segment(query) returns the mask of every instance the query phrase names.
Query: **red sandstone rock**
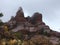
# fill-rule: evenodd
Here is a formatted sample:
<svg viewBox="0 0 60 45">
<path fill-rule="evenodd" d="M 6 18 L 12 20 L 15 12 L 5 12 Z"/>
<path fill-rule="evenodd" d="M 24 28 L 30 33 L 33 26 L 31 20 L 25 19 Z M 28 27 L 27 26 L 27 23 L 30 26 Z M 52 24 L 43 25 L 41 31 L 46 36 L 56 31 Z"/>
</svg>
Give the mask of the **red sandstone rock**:
<svg viewBox="0 0 60 45">
<path fill-rule="evenodd" d="M 22 8 L 20 6 L 20 8 L 17 12 L 15 18 L 16 21 L 19 22 L 25 22 L 26 21 L 24 15 Z"/>
<path fill-rule="evenodd" d="M 33 20 L 35 20 L 37 22 L 42 22 L 42 14 L 41 14 L 37 12 L 33 14 L 35 15 L 32 16 Z"/>
<path fill-rule="evenodd" d="M 21 8 L 17 11 L 16 16 L 11 18 L 10 22 L 16 22 L 15 21 L 19 24 L 22 23 L 20 24 L 27 26 L 28 27 L 33 31 L 31 32 L 39 30 L 41 27 L 45 29 L 46 29 L 50 30 L 49 26 L 46 26 L 44 22 L 42 20 L 42 14 L 37 12 L 35 13 L 34 14 L 32 17 L 29 17 L 29 16 L 25 18 L 24 15 L 23 9 L 20 7 Z M 37 28 L 36 30 L 32 28 L 35 28 L 36 24 L 38 29 Z M 31 26 L 32 23 L 33 26 Z M 11 23 L 9 24 L 11 25 Z M 16 23 L 14 23 L 14 24 L 15 24 Z M 30 26 L 28 26 L 28 25 L 29 25 Z M 11 27 L 12 27 L 13 26 L 11 26 Z M 21 28 L 21 27 L 20 26 L 20 28 Z M 23 28 L 24 28 L 24 27 L 23 26 Z M 38 27 L 39 27 L 40 28 L 38 28 Z"/>
</svg>

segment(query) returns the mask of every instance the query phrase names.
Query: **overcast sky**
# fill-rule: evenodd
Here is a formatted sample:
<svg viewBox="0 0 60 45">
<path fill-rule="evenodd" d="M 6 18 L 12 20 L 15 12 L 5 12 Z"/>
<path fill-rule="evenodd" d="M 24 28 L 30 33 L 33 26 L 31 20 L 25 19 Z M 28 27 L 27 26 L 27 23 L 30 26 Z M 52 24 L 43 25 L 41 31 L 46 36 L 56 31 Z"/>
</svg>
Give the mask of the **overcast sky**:
<svg viewBox="0 0 60 45">
<path fill-rule="evenodd" d="M 47 24 L 45 25 L 49 25 L 51 29 L 56 30 L 54 31 L 59 31 L 60 33 L 60 0 L 0 0 L 0 13 L 1 11 L 4 15 L 1 19 L 5 22 L 9 20 L 11 17 L 11 16 L 15 16 L 17 11 L 20 6 L 23 8 L 25 15 L 26 16 L 32 16 L 34 14 L 32 13 L 38 12 L 42 13 L 43 17 L 43 21 Z"/>
</svg>

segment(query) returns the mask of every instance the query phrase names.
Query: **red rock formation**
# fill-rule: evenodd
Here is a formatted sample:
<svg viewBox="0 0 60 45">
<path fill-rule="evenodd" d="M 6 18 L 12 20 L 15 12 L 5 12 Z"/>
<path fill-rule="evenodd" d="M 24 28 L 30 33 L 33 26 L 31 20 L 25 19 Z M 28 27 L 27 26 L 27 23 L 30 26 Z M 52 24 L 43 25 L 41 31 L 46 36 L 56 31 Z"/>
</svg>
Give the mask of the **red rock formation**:
<svg viewBox="0 0 60 45">
<path fill-rule="evenodd" d="M 35 30 L 35 31 L 41 29 L 41 27 L 47 30 L 50 30 L 49 26 L 46 25 L 42 20 L 42 14 L 37 12 L 35 13 L 34 14 L 32 17 L 29 17 L 29 16 L 25 18 L 24 15 L 23 9 L 20 7 L 21 8 L 17 11 L 16 16 L 11 18 L 12 19 L 9 21 L 14 23 L 10 23 L 10 25 L 15 24 L 17 24 L 15 23 L 25 25 L 22 27 L 24 28 L 24 26 L 27 27 L 28 28 L 29 27 L 31 30 L 29 30 L 30 32 L 32 29 L 32 32 Z M 35 26 L 37 26 L 38 29 L 35 29 L 37 30 L 33 29 L 33 31 L 32 28 L 36 28 Z M 31 26 L 32 23 L 33 26 Z M 21 28 L 20 26 L 19 28 Z M 16 20 L 16 23 L 15 22 Z M 11 27 L 12 27 L 13 26 L 11 26 Z"/>
<path fill-rule="evenodd" d="M 37 23 L 41 23 L 42 21 L 42 14 L 41 14 L 37 12 L 33 14 L 35 15 L 32 16 L 32 20 L 36 22 Z"/>
<path fill-rule="evenodd" d="M 34 14 L 31 18 L 31 21 L 29 21 L 33 24 L 44 25 L 46 24 L 42 21 L 42 14 L 37 12 L 35 13 Z"/>
<path fill-rule="evenodd" d="M 25 22 L 26 21 L 24 15 L 23 10 L 20 6 L 20 8 L 17 12 L 15 18 L 15 19 L 18 23 L 23 22 Z"/>
</svg>

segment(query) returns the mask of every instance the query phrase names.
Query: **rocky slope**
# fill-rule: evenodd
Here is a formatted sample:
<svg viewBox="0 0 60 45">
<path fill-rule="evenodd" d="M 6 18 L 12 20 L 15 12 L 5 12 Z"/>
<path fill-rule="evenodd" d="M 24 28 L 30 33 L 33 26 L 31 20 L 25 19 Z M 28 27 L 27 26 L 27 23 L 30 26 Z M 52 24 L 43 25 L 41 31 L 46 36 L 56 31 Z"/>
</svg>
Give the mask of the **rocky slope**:
<svg viewBox="0 0 60 45">
<path fill-rule="evenodd" d="M 52 30 L 52 29 L 50 29 L 50 27 L 43 22 L 42 18 L 44 18 L 42 17 L 42 14 L 37 12 L 33 14 L 33 16 L 31 17 L 28 16 L 28 17 L 24 17 L 24 12 L 23 12 L 23 9 L 20 7 L 20 9 L 17 12 L 15 17 L 12 16 L 11 19 L 6 23 L 3 26 L 0 27 L 0 29 L 1 31 L 0 31 L 1 37 L 3 37 L 3 38 L 8 38 L 8 39 L 18 39 L 22 41 L 21 45 L 60 45 L 60 33 Z M 2 33 L 1 33 L 2 32 Z"/>
</svg>

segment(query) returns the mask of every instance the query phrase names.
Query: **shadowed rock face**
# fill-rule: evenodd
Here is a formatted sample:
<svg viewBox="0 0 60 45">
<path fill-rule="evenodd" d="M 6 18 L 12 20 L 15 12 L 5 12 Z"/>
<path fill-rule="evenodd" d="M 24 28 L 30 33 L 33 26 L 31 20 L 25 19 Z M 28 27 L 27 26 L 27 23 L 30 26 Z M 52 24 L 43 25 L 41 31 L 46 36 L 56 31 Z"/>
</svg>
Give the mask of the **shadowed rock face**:
<svg viewBox="0 0 60 45">
<path fill-rule="evenodd" d="M 22 8 L 20 7 L 16 14 L 15 18 L 12 18 L 10 21 L 14 20 L 13 19 L 18 23 L 23 23 L 28 22 L 32 24 L 38 24 L 38 23 L 42 25 L 42 24 L 45 25 L 45 24 L 42 20 L 42 14 L 37 12 L 32 15 L 34 16 L 31 17 L 27 16 L 29 17 L 24 17 L 24 13 Z"/>
<path fill-rule="evenodd" d="M 16 17 L 24 17 L 24 13 L 22 8 L 20 7 L 16 14 Z"/>
<path fill-rule="evenodd" d="M 41 14 L 37 12 L 36 13 L 35 12 L 31 18 L 31 23 L 34 24 L 41 23 L 42 21 L 42 14 Z"/>
<path fill-rule="evenodd" d="M 20 8 L 17 12 L 15 18 L 16 21 L 19 22 L 25 22 L 26 21 L 24 15 L 23 10 L 20 6 Z"/>
<path fill-rule="evenodd" d="M 42 14 L 37 12 L 32 15 L 34 16 L 31 17 L 27 16 L 29 17 L 24 17 L 24 13 L 22 8 L 20 7 L 18 11 L 17 12 L 15 17 L 11 17 L 13 18 L 9 21 L 12 22 L 13 22 L 13 21 L 17 23 L 17 25 L 18 23 L 17 28 L 19 24 L 24 30 L 24 27 L 32 29 L 35 28 L 36 24 L 37 25 L 36 29 L 37 28 L 36 30 L 39 28 L 43 27 L 44 28 L 47 26 L 45 24 L 42 20 Z M 23 27 L 21 25 L 22 23 Z M 49 28 L 48 28 L 49 30 L 51 29 Z M 28 27 L 28 25 L 29 25 L 29 26 Z M 11 27 L 12 27 L 12 26 L 11 25 Z M 39 26 L 39 27 L 38 28 L 38 26 Z M 20 29 L 20 28 L 19 27 L 19 29 Z"/>
<path fill-rule="evenodd" d="M 38 22 L 42 22 L 42 14 L 37 12 L 33 14 L 35 15 L 32 16 L 32 20 L 33 20 L 38 23 Z"/>
</svg>

